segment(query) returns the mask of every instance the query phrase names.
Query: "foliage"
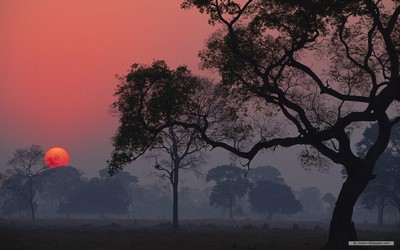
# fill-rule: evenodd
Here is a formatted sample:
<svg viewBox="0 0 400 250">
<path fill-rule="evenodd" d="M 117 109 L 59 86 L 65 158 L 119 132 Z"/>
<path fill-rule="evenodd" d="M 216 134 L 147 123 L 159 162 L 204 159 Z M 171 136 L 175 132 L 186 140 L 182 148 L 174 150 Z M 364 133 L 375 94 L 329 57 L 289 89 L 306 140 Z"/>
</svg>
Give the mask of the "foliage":
<svg viewBox="0 0 400 250">
<path fill-rule="evenodd" d="M 293 214 L 302 210 L 302 207 L 299 201 L 297 201 L 290 187 L 282 183 L 278 183 L 266 180 L 259 180 L 254 187 L 251 188 L 249 192 L 249 201 L 252 207 L 256 212 L 267 215 L 270 220 L 274 214 Z"/>
<path fill-rule="evenodd" d="M 195 112 L 198 107 L 192 101 L 197 93 L 202 89 L 203 80 L 194 76 L 185 66 L 181 66 L 174 70 L 169 69 L 168 65 L 163 61 L 156 61 L 150 66 L 135 64 L 132 67 L 130 72 L 124 77 L 119 77 L 120 82 L 114 95 L 118 99 L 110 106 L 114 112 L 119 115 L 120 123 L 118 130 L 113 139 L 114 150 L 111 161 L 109 163 L 109 172 L 113 173 L 122 169 L 122 167 L 136 159 L 148 150 L 155 149 L 159 146 L 163 146 L 167 139 L 164 133 L 168 133 L 168 127 L 173 127 L 167 123 L 173 120 L 184 120 L 192 123 L 194 118 L 189 115 L 190 111 Z M 193 144 L 199 143 L 194 135 Z"/>
<path fill-rule="evenodd" d="M 210 170 L 209 171 L 206 177 L 207 182 L 215 180 L 216 184 L 213 188 L 209 198 L 210 200 L 210 205 L 220 207 L 225 209 L 229 209 L 229 214 L 231 219 L 233 219 L 233 213 L 232 209 L 238 199 L 246 195 L 247 191 L 250 186 L 250 182 L 244 177 L 246 171 L 235 166 L 231 165 L 221 165 L 223 166 L 218 166 Z"/>
<path fill-rule="evenodd" d="M 316 187 L 306 187 L 308 188 L 303 188 L 298 192 L 297 197 L 302 206 L 303 213 L 307 213 L 311 215 L 315 219 L 317 219 L 317 216 L 322 214 L 323 213 L 321 196 L 320 190 Z"/>
<path fill-rule="evenodd" d="M 82 181 L 78 187 L 68 194 L 66 201 L 61 203 L 59 209 L 59 213 L 66 214 L 96 214 L 100 216 L 105 216 L 108 214 L 127 214 L 131 202 L 129 194 L 129 185 L 137 182 L 137 178 L 125 172 L 121 172 L 111 177 L 106 174 L 108 170 L 99 170 L 100 177 L 94 177 L 87 181 Z"/>
<path fill-rule="evenodd" d="M 269 166 L 260 166 L 249 170 L 248 174 L 247 172 L 247 177 L 255 183 L 260 180 L 266 180 L 277 183 L 284 183 L 284 180 L 279 170 L 273 167 L 268 165 Z"/>
<path fill-rule="evenodd" d="M 400 168 L 399 163 L 400 155 L 400 125 L 398 124 L 392 127 L 392 135 L 388 146 L 385 151 L 379 159 L 374 170 L 375 179 L 371 181 L 361 197 L 362 199 L 362 204 L 368 209 L 378 208 L 378 224 L 382 226 L 383 218 L 384 208 L 390 205 L 394 205 L 400 213 Z M 365 129 L 362 140 L 357 144 L 358 148 L 358 152 L 361 156 L 366 154 L 366 149 L 371 145 L 378 135 L 378 131 L 377 124 L 372 124 L 371 126 Z"/>
<path fill-rule="evenodd" d="M 42 173 L 40 177 L 42 185 L 40 193 L 43 198 L 51 200 L 56 200 L 60 203 L 66 202 L 66 199 L 69 197 L 70 193 L 76 191 L 80 187 L 82 180 L 82 173 L 75 168 L 70 166 L 60 167 L 48 169 Z"/>
<path fill-rule="evenodd" d="M 166 158 L 159 162 L 156 160 L 155 168 L 159 177 L 168 179 L 172 186 L 173 192 L 173 227 L 178 229 L 178 196 L 179 174 L 180 169 L 196 170 L 204 161 L 202 151 L 207 145 L 200 138 L 196 129 L 184 129 L 169 123 L 174 120 L 183 121 L 197 124 L 201 123 L 201 119 L 193 114 L 199 114 L 209 108 L 204 102 L 204 94 L 212 84 L 201 78 L 195 76 L 184 66 L 180 66 L 174 70 L 170 69 L 164 61 L 155 61 L 151 66 L 134 64 L 128 74 L 124 77 L 120 77 L 120 82 L 115 93 L 117 100 L 112 104 L 112 108 L 120 117 L 120 125 L 114 139 L 114 149 L 108 170 L 112 174 L 123 169 L 123 166 L 133 161 L 148 151 L 167 154 Z"/>
<path fill-rule="evenodd" d="M 388 115 L 389 108 L 400 99 L 400 62 L 399 58 L 400 44 L 399 6 L 397 1 L 377 1 L 367 0 L 333 1 L 251 0 L 240 1 L 230 0 L 212 0 L 208 1 L 184 0 L 182 8 L 196 7 L 200 12 L 208 14 L 210 23 L 222 26 L 218 31 L 211 35 L 204 50 L 200 52 L 203 67 L 218 70 L 222 79 L 222 83 L 231 99 L 254 99 L 262 103 L 264 108 L 278 115 L 270 118 L 282 121 L 279 132 L 268 137 L 256 136 L 257 141 L 240 150 L 232 144 L 213 139 L 212 133 L 207 134 L 207 128 L 198 127 L 206 141 L 213 146 L 223 147 L 238 155 L 251 161 L 258 152 L 268 149 L 298 145 L 305 145 L 304 150 L 300 155 L 302 163 L 308 166 L 321 167 L 325 170 L 333 163 L 340 164 L 346 169 L 347 178 L 338 197 L 332 218 L 329 239 L 329 247 L 336 249 L 348 248 L 347 241 L 357 239 L 352 219 L 354 204 L 373 176 L 374 165 L 389 143 L 391 128 L 399 120 L 397 111 L 392 119 Z M 351 136 L 353 130 L 359 126 L 361 122 L 378 122 L 379 135 L 368 149 L 364 157 L 360 157 L 353 152 Z"/>
<path fill-rule="evenodd" d="M 330 216 L 332 213 L 336 202 L 336 198 L 333 195 L 332 193 L 327 193 L 320 199 L 325 202 L 329 205 L 329 206 L 327 210 L 327 212 Z"/>
</svg>

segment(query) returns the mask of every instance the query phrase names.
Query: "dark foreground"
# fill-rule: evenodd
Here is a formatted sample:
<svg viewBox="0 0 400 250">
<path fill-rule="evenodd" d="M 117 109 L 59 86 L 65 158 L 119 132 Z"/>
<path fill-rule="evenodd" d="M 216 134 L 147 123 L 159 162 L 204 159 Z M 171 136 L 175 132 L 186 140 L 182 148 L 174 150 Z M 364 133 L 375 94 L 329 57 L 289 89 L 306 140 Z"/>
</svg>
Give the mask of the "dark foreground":
<svg viewBox="0 0 400 250">
<path fill-rule="evenodd" d="M 256 227 L 251 225 L 229 226 L 218 226 L 211 224 L 197 225 L 193 224 L 184 226 L 176 232 L 163 224 L 147 227 L 142 227 L 138 225 L 124 225 L 113 223 L 100 225 L 91 223 L 77 224 L 42 224 L 38 223 L 34 225 L 24 224 L 14 224 L 2 223 L 0 227 L 0 249 L 86 249 L 147 249 L 151 250 L 176 249 L 202 250 L 216 249 L 220 250 L 227 249 L 267 249 L 276 250 L 283 249 L 287 250 L 292 249 L 322 249 L 327 239 L 328 233 L 326 229 L 314 228 L 285 228 L 260 226 Z M 395 241 L 395 247 L 368 247 L 364 249 L 377 249 L 381 250 L 388 249 L 400 249 L 400 231 L 394 229 L 383 231 L 359 230 L 360 240 L 385 240 Z"/>
</svg>

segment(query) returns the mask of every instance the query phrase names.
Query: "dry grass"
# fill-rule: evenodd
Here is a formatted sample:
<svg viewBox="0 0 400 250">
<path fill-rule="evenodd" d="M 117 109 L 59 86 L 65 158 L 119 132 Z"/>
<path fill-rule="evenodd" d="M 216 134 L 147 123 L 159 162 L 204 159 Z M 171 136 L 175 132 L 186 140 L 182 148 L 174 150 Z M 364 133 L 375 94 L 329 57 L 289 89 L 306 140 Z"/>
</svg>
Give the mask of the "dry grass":
<svg viewBox="0 0 400 250">
<path fill-rule="evenodd" d="M 167 224 L 156 224 L 159 226 L 152 226 L 142 227 L 140 222 L 135 227 L 133 223 L 118 224 L 109 222 L 102 224 L 89 221 L 76 221 L 60 224 L 39 223 L 35 225 L 23 224 L 11 225 L 4 222 L 0 227 L 0 249 L 111 249 L 140 249 L 148 250 L 186 249 L 193 250 L 216 249 L 220 250 L 229 249 L 267 249 L 276 250 L 283 249 L 287 250 L 292 249 L 322 249 L 327 239 L 327 229 L 301 228 L 297 229 L 287 228 L 269 228 L 255 227 L 248 224 L 233 226 L 217 226 L 211 223 L 205 223 L 195 224 L 191 222 L 189 226 L 185 226 L 177 231 L 170 229 Z M 378 250 L 389 249 L 400 249 L 400 231 L 385 231 L 381 232 L 361 231 L 359 235 L 361 240 L 394 240 L 397 246 L 389 248 L 379 247 Z"/>
</svg>

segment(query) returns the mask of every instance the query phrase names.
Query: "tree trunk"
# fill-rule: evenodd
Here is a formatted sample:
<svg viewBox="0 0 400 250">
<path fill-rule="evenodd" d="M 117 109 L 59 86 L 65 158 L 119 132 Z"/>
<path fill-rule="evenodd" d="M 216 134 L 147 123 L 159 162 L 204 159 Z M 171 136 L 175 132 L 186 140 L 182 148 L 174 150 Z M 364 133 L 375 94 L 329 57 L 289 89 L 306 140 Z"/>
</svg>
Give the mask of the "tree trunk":
<svg viewBox="0 0 400 250">
<path fill-rule="evenodd" d="M 353 209 L 356 202 L 360 195 L 363 191 L 369 182 L 369 178 L 365 178 L 365 175 L 361 174 L 361 170 L 357 175 L 349 176 L 343 184 L 334 209 L 330 225 L 329 232 L 329 237 L 327 245 L 326 244 L 325 249 L 331 249 L 340 250 L 349 249 L 349 241 L 354 241 L 358 240 L 354 224 L 352 221 Z"/>
<path fill-rule="evenodd" d="M 32 201 L 28 204 L 30 205 L 31 213 L 32 222 L 35 222 L 35 213 L 33 201 Z"/>
<path fill-rule="evenodd" d="M 178 172 L 178 168 L 176 168 L 174 174 L 174 178 L 173 176 L 174 181 L 172 182 L 173 190 L 173 229 L 179 229 L 178 209 L 178 185 L 179 181 Z"/>
<path fill-rule="evenodd" d="M 29 178 L 29 203 L 31 211 L 31 214 L 32 222 L 35 222 L 35 213 L 33 197 L 34 196 L 33 193 L 33 187 L 32 178 Z"/>
<path fill-rule="evenodd" d="M 382 203 L 378 205 L 378 225 L 381 226 L 383 225 L 383 220 L 384 206 L 383 201 Z"/>
<path fill-rule="evenodd" d="M 232 211 L 233 203 L 231 198 L 229 205 L 229 214 L 230 212 L 229 216 L 230 214 L 230 219 L 233 220 L 233 209 Z"/>
</svg>

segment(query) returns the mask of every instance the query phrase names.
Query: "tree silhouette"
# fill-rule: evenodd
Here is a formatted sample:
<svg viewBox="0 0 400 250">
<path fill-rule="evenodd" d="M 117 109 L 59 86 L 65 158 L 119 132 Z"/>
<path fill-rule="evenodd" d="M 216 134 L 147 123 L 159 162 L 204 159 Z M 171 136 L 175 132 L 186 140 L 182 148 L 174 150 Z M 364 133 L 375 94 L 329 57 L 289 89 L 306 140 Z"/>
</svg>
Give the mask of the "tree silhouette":
<svg viewBox="0 0 400 250">
<path fill-rule="evenodd" d="M 125 77 L 120 77 L 120 82 L 114 95 L 118 98 L 112 105 L 112 109 L 120 116 L 120 125 L 114 139 L 114 150 L 108 167 L 111 174 L 122 169 L 124 165 L 135 160 L 147 152 L 165 152 L 168 158 L 155 164 L 155 169 L 161 173 L 159 177 L 168 179 L 172 185 L 173 197 L 173 228 L 178 229 L 179 225 L 178 216 L 178 202 L 179 170 L 196 170 L 203 162 L 202 151 L 206 145 L 199 137 L 198 132 L 194 129 L 184 129 L 180 127 L 171 125 L 158 128 L 158 124 L 164 124 L 177 118 L 186 120 L 194 123 L 199 122 L 199 118 L 189 114 L 194 112 L 199 113 L 209 109 L 201 95 L 208 91 L 212 84 L 205 80 L 194 76 L 186 67 L 181 66 L 174 70 L 170 69 L 164 61 L 156 61 L 150 66 L 135 64 Z"/>
<path fill-rule="evenodd" d="M 78 187 L 70 192 L 69 192 L 66 200 L 60 204 L 59 213 L 66 214 L 96 214 L 100 217 L 104 217 L 108 214 L 112 214 L 116 215 L 127 214 L 131 203 L 129 192 L 130 192 L 129 185 L 138 182 L 137 177 L 133 176 L 126 172 L 122 171 L 112 176 L 107 175 L 107 170 L 100 170 L 99 173 L 100 177 L 94 177 L 86 181 L 82 181 Z"/>
<path fill-rule="evenodd" d="M 266 214 L 269 220 L 271 220 L 274 214 L 293 214 L 302 210 L 302 206 L 299 201 L 297 201 L 290 187 L 283 183 L 279 183 L 266 180 L 259 180 L 254 187 L 250 188 L 249 195 L 249 200 L 250 204 L 255 211 L 262 214 Z"/>
<path fill-rule="evenodd" d="M 331 216 L 332 213 L 336 202 L 336 198 L 334 197 L 332 193 L 327 193 L 320 199 L 325 202 L 329 205 L 329 206 L 327 210 L 327 213 Z"/>
<path fill-rule="evenodd" d="M 80 188 L 83 181 L 82 174 L 79 170 L 71 166 L 62 167 L 50 168 L 42 172 L 40 179 L 42 186 L 40 193 L 42 198 L 50 200 L 52 207 L 55 202 L 59 209 L 61 204 L 65 204 L 68 200 L 72 193 L 76 192 Z"/>
<path fill-rule="evenodd" d="M 322 207 L 322 202 L 320 190 L 316 187 L 307 187 L 299 190 L 296 196 L 299 201 L 302 205 L 302 209 L 304 213 L 308 214 L 309 216 L 313 216 L 314 219 L 317 219 L 319 214 L 320 216 L 323 212 Z"/>
<path fill-rule="evenodd" d="M 215 181 L 216 185 L 212 189 L 209 199 L 211 203 L 209 204 L 217 207 L 221 207 L 225 209 L 229 209 L 229 215 L 231 220 L 233 220 L 233 208 L 236 203 L 237 199 L 243 197 L 247 192 L 250 185 L 249 180 L 244 177 L 246 171 L 235 166 L 231 165 L 222 165 L 214 168 L 209 171 L 206 177 L 207 181 Z"/>
<path fill-rule="evenodd" d="M 332 162 L 343 166 L 348 174 L 338 197 L 331 221 L 327 248 L 340 249 L 347 249 L 349 240 L 358 240 L 352 217 L 355 203 L 373 176 L 375 163 L 388 145 L 392 126 L 400 120 L 397 113 L 390 119 L 388 113 L 393 104 L 400 99 L 399 59 L 400 43 L 399 7 L 396 1 L 353 0 L 349 1 L 328 1 L 254 0 L 238 1 L 211 0 L 205 1 L 187 0 L 182 4 L 183 8 L 197 7 L 202 13 L 210 14 L 210 23 L 223 26 L 210 37 L 205 49 L 199 53 L 204 67 L 218 70 L 230 98 L 234 98 L 237 104 L 243 106 L 242 100 L 258 100 L 272 126 L 274 119 L 282 123 L 277 132 L 271 134 L 261 131 L 250 147 L 240 149 L 226 141 L 216 140 L 206 123 L 197 127 L 205 141 L 215 147 L 222 147 L 241 157 L 252 160 L 259 151 L 279 147 L 288 147 L 296 145 L 305 145 L 305 149 L 301 156 L 302 163 L 308 166 L 327 167 Z M 360 157 L 352 152 L 351 131 L 363 122 L 378 122 L 378 137 L 366 151 L 365 157 Z"/>
<path fill-rule="evenodd" d="M 255 168 L 251 168 L 247 174 L 247 177 L 255 183 L 260 180 L 266 180 L 277 183 L 284 183 L 284 179 L 283 179 L 279 170 L 273 167 L 268 165 L 269 166 L 260 166 Z"/>
<path fill-rule="evenodd" d="M 29 206 L 31 214 L 32 221 L 34 222 L 36 218 L 35 215 L 35 198 L 38 193 L 39 189 L 41 185 L 39 177 L 43 170 L 49 168 L 45 165 L 44 158 L 44 151 L 39 145 L 33 145 L 27 148 L 18 149 L 14 152 L 13 157 L 7 164 L 10 168 L 5 171 L 7 175 L 5 179 L 2 184 L 4 188 L 12 190 L 16 194 L 21 196 Z"/>
<path fill-rule="evenodd" d="M 399 168 L 400 152 L 400 125 L 397 124 L 392 127 L 392 133 L 389 144 L 385 151 L 377 162 L 373 174 L 377 177 L 369 183 L 361 197 L 362 204 L 368 209 L 372 209 L 376 207 L 378 211 L 378 224 L 383 225 L 383 217 L 385 206 L 394 205 L 400 213 L 400 166 Z M 361 156 L 365 155 L 365 149 L 369 148 L 378 135 L 378 126 L 376 123 L 365 129 L 362 140 L 357 144 L 358 152 Z"/>
</svg>

